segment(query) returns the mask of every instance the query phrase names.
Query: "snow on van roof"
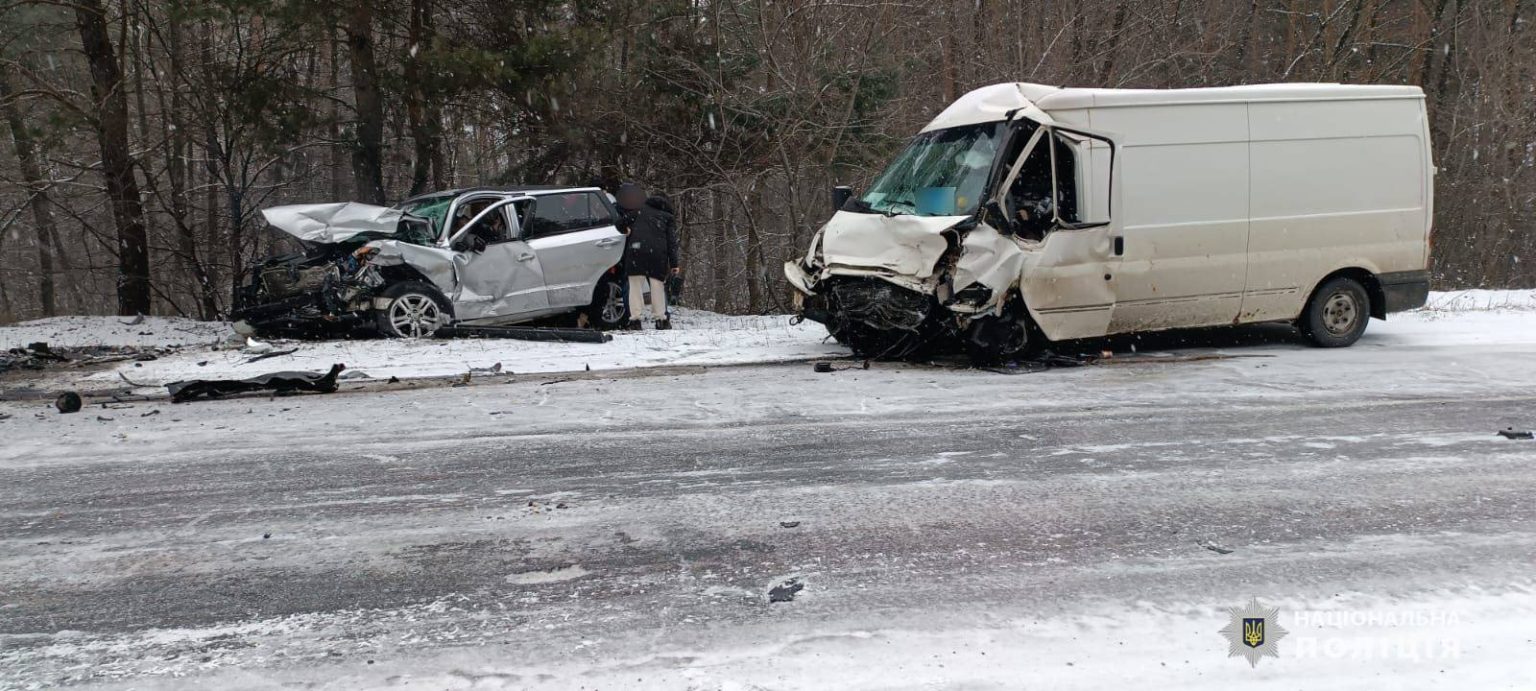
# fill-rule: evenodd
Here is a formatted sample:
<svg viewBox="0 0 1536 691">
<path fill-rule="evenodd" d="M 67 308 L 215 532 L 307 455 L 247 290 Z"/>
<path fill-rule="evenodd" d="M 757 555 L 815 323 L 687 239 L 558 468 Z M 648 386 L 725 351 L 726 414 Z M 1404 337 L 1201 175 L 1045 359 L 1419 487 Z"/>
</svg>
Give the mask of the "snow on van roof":
<svg viewBox="0 0 1536 691">
<path fill-rule="evenodd" d="M 1181 89 L 1130 89 L 1058 87 L 1029 83 L 1018 82 L 991 85 L 974 90 L 962 96 L 930 122 L 923 131 L 1005 120 L 1011 112 L 1023 109 L 1026 114 L 1038 114 L 1092 107 L 1112 107 L 1198 103 L 1204 102 L 1376 98 L 1423 98 L 1422 90 L 1415 86 L 1379 85 L 1348 85 L 1332 83 L 1281 83 Z"/>
</svg>

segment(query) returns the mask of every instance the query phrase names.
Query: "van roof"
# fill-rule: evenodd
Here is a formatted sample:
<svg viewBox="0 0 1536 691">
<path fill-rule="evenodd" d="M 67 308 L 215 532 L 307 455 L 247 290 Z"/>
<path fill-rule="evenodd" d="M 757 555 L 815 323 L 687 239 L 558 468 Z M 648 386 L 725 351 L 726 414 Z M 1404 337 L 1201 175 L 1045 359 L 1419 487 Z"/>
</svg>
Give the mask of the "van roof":
<svg viewBox="0 0 1536 691">
<path fill-rule="evenodd" d="M 979 88 L 962 96 L 931 121 L 922 131 L 1005 120 L 1011 112 L 1021 110 L 1047 113 L 1073 109 L 1225 102 L 1314 100 L 1347 100 L 1393 98 L 1423 98 L 1423 91 L 1417 86 L 1380 85 L 1348 85 L 1332 83 L 1281 83 L 1181 89 L 1126 89 L 1058 87 L 1029 83 L 1017 82 L 997 84 Z"/>
</svg>

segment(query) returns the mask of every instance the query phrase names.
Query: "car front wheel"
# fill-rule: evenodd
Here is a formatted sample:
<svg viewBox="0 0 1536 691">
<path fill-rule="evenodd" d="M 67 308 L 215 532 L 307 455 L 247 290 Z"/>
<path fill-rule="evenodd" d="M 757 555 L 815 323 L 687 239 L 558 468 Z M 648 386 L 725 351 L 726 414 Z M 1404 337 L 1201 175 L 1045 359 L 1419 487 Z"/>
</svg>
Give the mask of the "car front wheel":
<svg viewBox="0 0 1536 691">
<path fill-rule="evenodd" d="M 405 282 L 389 287 L 380 297 L 390 298 L 387 306 L 376 310 L 376 327 L 382 335 L 394 338 L 429 338 L 449 322 L 447 302 L 437 290 L 419 282 Z"/>
</svg>

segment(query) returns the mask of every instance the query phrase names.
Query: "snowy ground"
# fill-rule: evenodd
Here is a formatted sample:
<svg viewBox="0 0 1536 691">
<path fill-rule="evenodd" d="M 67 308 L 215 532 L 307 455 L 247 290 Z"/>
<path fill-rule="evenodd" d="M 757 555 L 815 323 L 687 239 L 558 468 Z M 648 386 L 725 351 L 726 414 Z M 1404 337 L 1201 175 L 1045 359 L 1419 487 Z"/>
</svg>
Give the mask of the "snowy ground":
<svg viewBox="0 0 1536 691">
<path fill-rule="evenodd" d="M 55 388 L 103 388 L 123 385 L 119 373 L 137 383 L 158 385 L 186 379 L 239 379 L 276 371 L 325 371 L 336 362 L 373 379 L 439 377 L 463 374 L 474 368 L 489 368 L 500 362 L 504 373 L 545 373 L 677 365 L 713 365 L 796 360 L 847 353 L 827 338 L 825 329 L 814 322 L 791 327 L 788 317 L 733 317 L 679 308 L 671 331 L 615 332 L 609 343 L 552 343 L 502 339 L 463 339 L 412 341 L 380 339 L 316 341 L 263 341 L 261 346 L 275 350 L 298 349 L 294 354 L 251 362 L 253 354 L 226 324 L 163 318 L 128 327 L 123 319 L 108 317 L 66 317 L 34 321 L 0 329 L 0 351 L 40 341 L 59 347 L 90 345 L 94 341 L 105 345 L 175 347 L 179 351 L 146 362 L 122 362 L 109 369 L 63 370 L 50 380 Z"/>
<path fill-rule="evenodd" d="M 1377 323 L 1353 349 L 1312 350 L 1271 326 L 1206 335 L 1202 347 L 1151 355 L 1226 354 L 1228 359 L 1135 362 L 1016 375 L 908 364 L 816 374 L 805 364 L 481 380 L 472 386 L 101 408 L 61 417 L 40 403 L 0 403 L 0 581 L 0 688 L 887 688 L 1527 688 L 1536 618 L 1536 442 L 1500 439 L 1494 429 L 1536 427 L 1536 294 L 1483 292 L 1436 296 L 1431 309 Z M 1280 657 L 1249 668 L 1217 633 L 1251 596 L 1281 609 Z M 794 602 L 769 604 L 767 590 L 793 576 L 806 585 Z M 786 328 L 774 347 L 836 350 Z M 503 367 L 526 372 L 510 341 Z M 1142 350 L 1180 343 L 1178 336 L 1140 342 Z M 620 335 L 636 343 L 679 333 Z"/>
</svg>

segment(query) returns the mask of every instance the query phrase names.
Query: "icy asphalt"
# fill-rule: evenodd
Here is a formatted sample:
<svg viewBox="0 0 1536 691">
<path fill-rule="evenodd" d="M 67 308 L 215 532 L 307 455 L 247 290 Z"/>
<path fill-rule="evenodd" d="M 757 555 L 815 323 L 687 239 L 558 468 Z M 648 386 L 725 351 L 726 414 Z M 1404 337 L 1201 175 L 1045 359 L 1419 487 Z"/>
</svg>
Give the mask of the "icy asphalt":
<svg viewBox="0 0 1536 691">
<path fill-rule="evenodd" d="M 2 403 L 0 467 L 0 688 L 1109 688 L 1383 688 L 1530 688 L 1536 646 L 1536 442 L 1501 439 L 1495 429 L 1536 427 L 1536 331 L 1530 311 L 1457 314 L 1398 327 L 1378 322 L 1356 348 L 1327 351 L 1298 346 L 1272 328 L 1236 332 L 1200 349 L 1164 353 L 1240 355 L 1229 359 L 1113 364 L 1018 375 L 906 364 L 815 374 L 807 364 L 735 367 L 639 376 L 590 376 L 397 391 L 101 409 L 60 417 L 31 404 Z M 1280 657 L 1253 666 L 1227 655 L 1226 610 L 1255 598 L 1281 609 Z M 794 577 L 803 587 L 792 602 L 769 603 L 768 591 Z"/>
</svg>

